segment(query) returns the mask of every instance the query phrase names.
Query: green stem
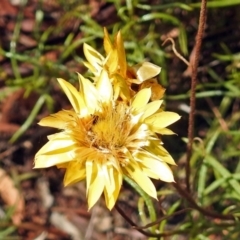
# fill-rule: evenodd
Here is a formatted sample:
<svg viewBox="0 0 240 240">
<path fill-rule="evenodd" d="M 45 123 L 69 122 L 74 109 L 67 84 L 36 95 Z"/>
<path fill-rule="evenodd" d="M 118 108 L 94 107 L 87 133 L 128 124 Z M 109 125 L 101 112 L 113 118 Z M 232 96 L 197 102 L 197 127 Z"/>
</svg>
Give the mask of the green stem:
<svg viewBox="0 0 240 240">
<path fill-rule="evenodd" d="M 10 52 L 13 57 L 16 53 L 17 41 L 19 37 L 21 28 L 22 21 L 24 16 L 23 9 L 24 11 L 24 5 L 25 5 L 27 1 L 24 1 L 22 4 L 18 15 L 17 18 L 15 26 L 13 33 L 13 35 L 10 44 Z M 19 71 L 17 60 L 15 58 L 11 58 L 11 63 L 14 74 L 16 79 L 21 79 L 21 75 Z"/>
<path fill-rule="evenodd" d="M 15 142 L 31 125 L 39 112 L 45 102 L 47 98 L 47 95 L 42 95 L 38 100 L 35 105 L 26 121 L 23 124 L 19 129 L 18 131 L 14 133 L 14 134 L 9 141 L 11 143 Z"/>
<path fill-rule="evenodd" d="M 149 213 L 150 218 L 151 222 L 157 221 L 156 220 L 156 214 L 155 210 L 151 197 L 144 191 L 140 188 L 140 186 L 131 179 L 128 177 L 124 175 L 124 180 L 132 187 L 137 191 L 144 200 Z M 154 232 L 155 234 L 156 226 L 153 226 L 152 228 L 152 232 Z"/>
</svg>

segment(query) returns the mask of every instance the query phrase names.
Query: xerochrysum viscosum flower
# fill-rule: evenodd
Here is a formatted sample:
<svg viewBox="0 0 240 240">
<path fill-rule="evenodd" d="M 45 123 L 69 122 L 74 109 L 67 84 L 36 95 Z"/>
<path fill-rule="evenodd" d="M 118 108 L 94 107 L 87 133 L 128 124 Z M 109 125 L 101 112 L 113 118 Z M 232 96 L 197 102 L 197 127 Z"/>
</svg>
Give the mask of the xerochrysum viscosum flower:
<svg viewBox="0 0 240 240">
<path fill-rule="evenodd" d="M 102 194 L 104 193 L 106 204 L 109 209 L 112 209 L 118 197 L 122 183 L 124 174 L 131 178 L 148 194 L 154 198 L 157 198 L 156 190 L 150 178 L 159 179 L 168 182 L 174 181 L 173 176 L 168 164 L 175 164 L 169 153 L 163 148 L 162 143 L 156 134 L 173 134 L 173 132 L 166 127 L 179 119 L 179 115 L 172 112 L 166 112 L 161 109 L 162 100 L 157 100 L 149 103 L 151 92 L 150 88 L 142 89 L 132 98 L 128 101 L 116 101 L 114 98 L 114 87 L 112 84 L 107 71 L 103 68 L 95 84 L 90 81 L 79 74 L 79 79 L 80 87 L 79 91 L 69 83 L 62 79 L 57 79 L 68 98 L 73 108 L 70 110 L 63 110 L 42 119 L 39 124 L 42 126 L 54 127 L 62 130 L 61 132 L 48 136 L 48 142 L 37 152 L 35 160 L 35 168 L 41 168 L 50 167 L 55 165 L 66 169 L 64 180 L 65 186 L 85 179 L 88 203 L 89 209 L 93 206 Z"/>
</svg>

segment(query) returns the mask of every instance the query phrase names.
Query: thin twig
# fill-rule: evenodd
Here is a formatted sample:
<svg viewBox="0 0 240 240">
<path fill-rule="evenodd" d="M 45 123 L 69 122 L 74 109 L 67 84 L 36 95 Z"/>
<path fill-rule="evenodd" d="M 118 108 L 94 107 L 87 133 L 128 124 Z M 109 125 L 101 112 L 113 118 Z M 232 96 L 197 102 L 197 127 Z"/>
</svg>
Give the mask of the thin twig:
<svg viewBox="0 0 240 240">
<path fill-rule="evenodd" d="M 214 212 L 209 210 L 210 209 L 205 209 L 199 206 L 188 192 L 176 182 L 174 183 L 172 183 L 172 184 L 181 196 L 184 197 L 185 201 L 186 199 L 192 207 L 197 210 L 205 216 L 211 217 L 212 218 L 216 218 L 224 220 L 236 220 L 237 217 L 233 216 L 235 215 L 227 214 L 225 215 Z"/>
<path fill-rule="evenodd" d="M 169 232 L 165 232 L 157 234 L 145 231 L 140 228 L 142 227 L 138 227 L 137 224 L 134 223 L 124 211 L 120 208 L 118 204 L 115 204 L 115 208 L 122 217 L 135 229 L 144 235 L 150 237 L 155 237 L 156 239 L 160 239 L 162 237 L 171 236 L 173 235 L 186 233 L 186 231 L 182 230 L 177 230 Z"/>
<path fill-rule="evenodd" d="M 199 62 L 200 50 L 201 48 L 204 31 L 206 20 L 206 13 L 207 7 L 206 9 L 207 0 L 202 0 L 200 14 L 198 32 L 197 32 L 195 49 L 196 52 L 195 57 L 191 63 L 190 61 L 191 68 L 192 66 L 191 86 L 190 107 L 189 121 L 188 130 L 188 139 L 187 152 L 186 173 L 186 188 L 189 193 L 190 191 L 190 176 L 191 172 L 190 165 L 190 160 L 192 153 L 192 149 L 194 133 L 194 118 L 195 112 L 196 98 L 195 93 L 196 95 L 197 75 L 197 70 Z"/>
<path fill-rule="evenodd" d="M 160 223 L 164 220 L 166 220 L 174 216 L 184 213 L 189 210 L 193 210 L 193 208 L 184 208 L 186 209 L 182 209 L 178 211 L 175 211 L 177 212 L 171 214 L 171 215 L 164 216 L 159 219 L 158 220 L 148 224 L 144 226 L 139 227 L 135 227 L 135 229 L 145 229 L 153 226 Z"/>
<path fill-rule="evenodd" d="M 162 44 L 163 47 L 167 41 L 170 41 L 172 44 L 172 50 L 176 56 L 180 59 L 188 66 L 191 64 L 180 54 L 178 52 L 176 49 L 174 40 L 173 39 L 169 37 L 170 38 L 165 39 L 165 40 Z"/>
</svg>

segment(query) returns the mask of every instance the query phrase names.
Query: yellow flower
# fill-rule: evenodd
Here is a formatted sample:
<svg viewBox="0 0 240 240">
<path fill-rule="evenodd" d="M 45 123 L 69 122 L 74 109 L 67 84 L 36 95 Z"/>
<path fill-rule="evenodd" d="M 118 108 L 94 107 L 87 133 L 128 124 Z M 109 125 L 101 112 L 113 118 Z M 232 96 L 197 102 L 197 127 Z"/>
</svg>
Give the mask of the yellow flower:
<svg viewBox="0 0 240 240">
<path fill-rule="evenodd" d="M 140 63 L 131 67 L 127 64 L 125 51 L 123 42 L 120 30 L 116 35 L 113 44 L 111 41 L 108 33 L 105 27 L 104 29 L 104 48 L 106 53 L 106 57 L 104 57 L 98 52 L 86 43 L 84 45 L 84 53 L 86 58 L 88 62 L 84 63 L 87 68 L 94 74 L 95 78 L 92 78 L 96 81 L 101 73 L 103 68 L 107 71 L 114 88 L 115 100 L 119 96 L 125 100 L 129 100 L 131 96 L 136 92 L 131 89 L 131 84 L 141 84 L 145 81 L 153 78 L 160 73 L 161 68 L 149 62 Z"/>
<path fill-rule="evenodd" d="M 61 129 L 61 132 L 48 136 L 48 142 L 37 152 L 35 160 L 35 168 L 43 168 L 50 167 L 55 165 L 62 168 L 66 168 L 64 180 L 64 186 L 86 179 L 86 189 L 89 209 L 93 206 L 104 192 L 106 204 L 109 209 L 112 209 L 118 197 L 124 174 L 131 178 L 148 194 L 154 198 L 157 198 L 156 190 L 150 178 L 159 179 L 168 182 L 174 181 L 171 170 L 167 164 L 175 164 L 169 153 L 163 148 L 162 143 L 156 134 L 173 134 L 173 132 L 166 127 L 179 119 L 179 115 L 172 112 L 166 112 L 160 109 L 163 100 L 157 100 L 149 103 L 151 95 L 151 89 L 147 88 L 140 90 L 129 102 L 123 101 L 114 101 L 113 92 L 113 87 L 108 76 L 108 72 L 103 69 L 95 85 L 79 74 L 80 90 L 79 91 L 69 83 L 62 79 L 58 79 L 58 81 L 69 100 L 73 108 L 72 110 L 63 110 L 42 119 L 39 124 L 45 126 Z"/>
</svg>

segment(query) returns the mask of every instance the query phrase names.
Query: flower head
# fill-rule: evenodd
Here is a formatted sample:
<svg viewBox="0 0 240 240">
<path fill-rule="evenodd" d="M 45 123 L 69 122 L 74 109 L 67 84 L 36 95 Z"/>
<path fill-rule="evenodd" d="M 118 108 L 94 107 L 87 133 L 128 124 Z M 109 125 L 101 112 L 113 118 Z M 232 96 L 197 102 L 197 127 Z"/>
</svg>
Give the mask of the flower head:
<svg viewBox="0 0 240 240">
<path fill-rule="evenodd" d="M 39 124 L 42 126 L 54 127 L 62 130 L 61 132 L 48 136 L 48 142 L 37 152 L 35 160 L 35 168 L 42 168 L 55 166 L 66 169 L 64 180 L 64 186 L 78 182 L 85 179 L 86 185 L 88 204 L 89 208 L 93 206 L 102 194 L 104 193 L 106 204 L 109 209 L 112 209 L 118 197 L 124 174 L 131 178 L 148 194 L 154 198 L 157 198 L 156 190 L 150 178 L 159 179 L 168 182 L 174 181 L 173 176 L 168 164 L 175 164 L 169 153 L 163 148 L 162 143 L 156 134 L 172 134 L 173 132 L 166 127 L 179 119 L 179 115 L 172 112 L 166 112 L 161 109 L 162 100 L 158 100 L 149 102 L 151 95 L 151 88 L 146 88 L 141 90 L 132 98 L 128 102 L 124 101 L 116 101 L 114 98 L 114 89 L 107 71 L 103 68 L 95 85 L 93 83 L 79 74 L 80 91 L 69 83 L 62 79 L 58 79 L 58 81 L 74 109 L 68 110 L 63 110 L 42 119 Z"/>
<path fill-rule="evenodd" d="M 125 50 L 120 30 L 116 35 L 113 44 L 105 27 L 104 29 L 104 46 L 106 57 L 104 57 L 98 52 L 90 46 L 88 44 L 84 44 L 84 53 L 87 60 L 88 61 L 83 64 L 96 76 L 93 78 L 96 82 L 103 68 L 107 71 L 114 88 L 114 98 L 117 99 L 119 95 L 123 100 L 128 100 L 136 93 L 131 87 L 132 84 L 141 84 L 147 80 L 152 79 L 160 73 L 161 68 L 149 62 L 144 62 L 131 66 L 127 65 Z"/>
</svg>

